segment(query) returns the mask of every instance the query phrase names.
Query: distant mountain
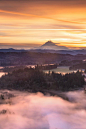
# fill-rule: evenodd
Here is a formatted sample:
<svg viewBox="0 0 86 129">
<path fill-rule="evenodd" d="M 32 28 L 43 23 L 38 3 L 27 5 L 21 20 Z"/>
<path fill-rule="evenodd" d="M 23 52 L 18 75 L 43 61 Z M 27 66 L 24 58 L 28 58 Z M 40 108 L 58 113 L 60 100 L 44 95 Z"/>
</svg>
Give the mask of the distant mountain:
<svg viewBox="0 0 86 129">
<path fill-rule="evenodd" d="M 68 50 L 68 48 L 64 46 L 60 46 L 55 43 L 51 42 L 53 41 L 49 41 L 47 42 L 40 47 L 38 48 L 40 49 L 44 49 L 57 50 Z"/>
<path fill-rule="evenodd" d="M 11 48 L 8 49 L 0 49 L 0 52 L 23 52 L 27 50 L 21 50 L 23 49 L 19 50 Z"/>
<path fill-rule="evenodd" d="M 27 50 L 23 49 L 15 49 L 11 48 L 7 49 L 0 49 L 0 52 L 5 52 L 3 53 L 8 52 L 30 52 L 43 53 L 53 53 L 64 54 L 77 55 L 79 54 L 80 56 L 80 54 L 85 55 L 86 55 L 86 49 L 72 50 L 69 49 L 63 46 L 59 46 L 52 42 L 53 41 L 49 41 L 47 42 L 40 47 L 33 49 L 35 48 Z"/>
<path fill-rule="evenodd" d="M 64 54 L 77 55 L 81 55 L 79 54 L 83 55 L 86 55 L 86 50 L 56 50 L 52 49 L 54 50 L 48 49 L 31 49 L 28 51 L 32 52 L 41 53 L 53 53 Z"/>
</svg>

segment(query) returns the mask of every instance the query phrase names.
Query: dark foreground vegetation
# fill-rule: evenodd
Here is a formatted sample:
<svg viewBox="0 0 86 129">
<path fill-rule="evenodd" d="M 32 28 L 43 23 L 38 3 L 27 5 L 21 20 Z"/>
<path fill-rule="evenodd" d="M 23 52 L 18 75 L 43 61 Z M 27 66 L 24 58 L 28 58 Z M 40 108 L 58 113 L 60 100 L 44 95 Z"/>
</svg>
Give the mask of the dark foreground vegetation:
<svg viewBox="0 0 86 129">
<path fill-rule="evenodd" d="M 75 90 L 83 87 L 84 83 L 85 83 L 84 81 L 84 77 L 83 77 L 81 72 L 78 71 L 77 73 L 72 73 L 64 75 L 63 75 L 56 73 L 52 72 L 50 75 L 50 71 L 48 74 L 46 74 L 40 70 L 39 70 L 37 66 L 35 69 L 31 68 L 17 69 L 19 70 L 14 71 L 11 73 L 9 73 L 1 78 L 0 79 L 0 89 L 18 90 L 24 91 L 35 92 L 41 92 L 45 93 L 43 92 L 51 90 L 58 91 L 66 91 Z"/>
</svg>

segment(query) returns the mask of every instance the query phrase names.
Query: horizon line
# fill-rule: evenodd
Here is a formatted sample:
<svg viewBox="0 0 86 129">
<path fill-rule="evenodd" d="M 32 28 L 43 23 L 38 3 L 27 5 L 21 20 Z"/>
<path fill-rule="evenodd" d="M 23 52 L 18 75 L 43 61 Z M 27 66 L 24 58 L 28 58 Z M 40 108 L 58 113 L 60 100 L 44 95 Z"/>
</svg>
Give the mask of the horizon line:
<svg viewBox="0 0 86 129">
<path fill-rule="evenodd" d="M 86 30 L 86 29 L 29 29 L 25 28 L 25 29 L 23 27 L 23 30 L 82 30 Z M 0 29 L 1 30 L 9 30 L 7 29 Z M 22 28 L 20 29 L 16 29 L 17 30 L 22 30 Z M 11 28 L 10 30 L 12 30 Z M 14 29 L 14 30 L 15 30 L 15 29 Z"/>
</svg>

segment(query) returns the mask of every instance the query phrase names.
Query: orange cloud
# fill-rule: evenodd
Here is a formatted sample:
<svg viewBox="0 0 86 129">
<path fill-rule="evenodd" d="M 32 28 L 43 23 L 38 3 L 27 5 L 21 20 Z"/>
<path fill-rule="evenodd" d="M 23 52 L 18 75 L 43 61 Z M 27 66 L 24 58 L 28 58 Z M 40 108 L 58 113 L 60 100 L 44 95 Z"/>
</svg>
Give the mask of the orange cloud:
<svg viewBox="0 0 86 129">
<path fill-rule="evenodd" d="M 85 46 L 86 36 L 86 18 L 85 5 L 84 3 L 82 7 L 81 1 L 75 0 L 50 0 L 6 0 L 8 1 L 5 0 L 1 1 L 0 2 L 0 33 L 1 31 L 0 38 L 0 42 L 3 43 L 33 43 L 31 44 L 36 43 L 42 44 L 46 42 L 47 40 L 51 40 L 56 43 L 60 43 L 60 45 L 65 46 L 76 46 L 78 47 Z M 83 0 L 82 0 L 83 2 L 85 1 Z"/>
<path fill-rule="evenodd" d="M 4 10 L 0 10 L 0 13 L 5 13 L 17 15 L 24 16 L 29 16 L 38 18 L 42 18 L 54 20 L 61 22 L 71 23 L 76 24 L 86 24 L 86 23 L 79 22 L 71 21 L 63 20 L 54 18 L 41 16 L 39 15 L 29 14 L 17 12 L 9 11 Z"/>
</svg>

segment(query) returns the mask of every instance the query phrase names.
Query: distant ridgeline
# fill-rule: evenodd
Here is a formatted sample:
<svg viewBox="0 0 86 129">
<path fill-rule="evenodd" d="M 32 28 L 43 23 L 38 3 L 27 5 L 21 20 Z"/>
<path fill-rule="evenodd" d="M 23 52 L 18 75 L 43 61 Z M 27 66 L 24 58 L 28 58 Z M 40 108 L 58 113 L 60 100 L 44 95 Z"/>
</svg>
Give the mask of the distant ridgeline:
<svg viewBox="0 0 86 129">
<path fill-rule="evenodd" d="M 33 65 L 40 64 L 38 65 L 45 64 L 56 64 L 61 63 L 61 65 L 69 65 L 73 64 L 78 63 L 73 60 L 75 60 L 79 59 L 79 60 L 83 61 L 82 60 L 86 59 L 86 55 L 79 55 L 81 54 L 76 55 L 72 55 L 64 53 L 56 53 L 54 50 L 54 53 L 46 50 L 41 50 L 39 51 L 28 51 L 14 52 L 16 51 L 12 52 L 0 52 L 0 66 L 10 66 L 25 65 Z M 63 61 L 62 63 L 60 62 Z M 71 62 L 73 61 L 73 63 Z M 67 61 L 64 61 L 65 60 Z"/>
<path fill-rule="evenodd" d="M 81 72 L 72 73 L 63 75 L 56 73 L 52 72 L 51 74 L 49 73 L 45 73 L 37 67 L 35 68 L 29 68 L 19 69 L 9 73 L 6 75 L 1 77 L 0 80 L 0 89 L 18 90 L 24 91 L 35 92 L 40 92 L 45 93 L 47 90 L 47 92 L 51 90 L 58 91 L 69 91 L 78 89 L 83 87 L 84 83 L 85 85 L 84 77 Z"/>
</svg>

